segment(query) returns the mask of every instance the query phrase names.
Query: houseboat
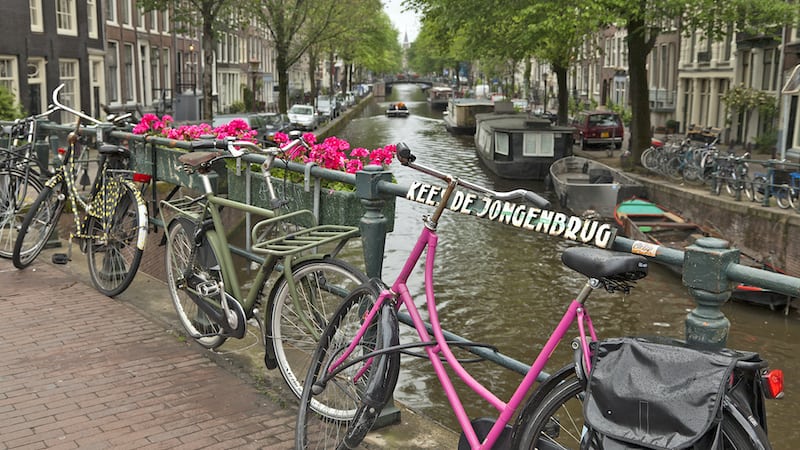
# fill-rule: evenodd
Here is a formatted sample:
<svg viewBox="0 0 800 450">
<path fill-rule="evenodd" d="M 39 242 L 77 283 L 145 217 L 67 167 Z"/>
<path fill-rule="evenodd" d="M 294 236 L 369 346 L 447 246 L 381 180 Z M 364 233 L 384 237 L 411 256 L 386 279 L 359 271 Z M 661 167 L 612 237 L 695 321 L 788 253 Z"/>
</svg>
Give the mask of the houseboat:
<svg viewBox="0 0 800 450">
<path fill-rule="evenodd" d="M 444 86 L 432 86 L 428 91 L 428 101 L 432 108 L 444 110 L 447 106 L 450 99 L 454 97 L 454 92 L 452 88 Z"/>
<path fill-rule="evenodd" d="M 550 166 L 555 161 L 572 154 L 572 128 L 553 126 L 548 120 L 531 117 L 525 113 L 508 113 L 496 112 L 476 115 L 476 128 L 475 137 L 476 153 L 480 161 L 493 173 L 499 177 L 510 179 L 543 180 L 548 175 Z"/>
<path fill-rule="evenodd" d="M 482 114 L 494 112 L 494 103 L 488 100 L 481 99 L 461 98 L 451 98 L 443 117 L 443 121 L 447 130 L 453 134 L 467 134 L 474 135 L 476 128 L 476 114 Z"/>
</svg>

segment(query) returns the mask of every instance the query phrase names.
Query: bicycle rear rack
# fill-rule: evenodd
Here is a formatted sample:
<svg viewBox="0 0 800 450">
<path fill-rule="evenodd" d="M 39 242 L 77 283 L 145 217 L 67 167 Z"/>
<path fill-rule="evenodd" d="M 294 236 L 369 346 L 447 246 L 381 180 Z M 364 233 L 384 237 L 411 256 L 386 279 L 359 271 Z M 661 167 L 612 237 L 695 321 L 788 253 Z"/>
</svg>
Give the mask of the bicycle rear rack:
<svg viewBox="0 0 800 450">
<path fill-rule="evenodd" d="M 308 210 L 300 210 L 260 221 L 254 226 L 251 232 L 253 239 L 252 252 L 259 254 L 265 254 L 280 257 L 294 255 L 304 251 L 313 249 L 326 244 L 338 242 L 337 250 L 333 251 L 335 255 L 350 238 L 357 236 L 360 232 L 357 227 L 334 225 L 316 225 L 294 231 L 272 239 L 259 241 L 258 237 L 260 232 L 266 227 L 270 227 L 281 222 L 295 220 L 299 216 L 310 215 L 313 219 L 313 213 Z"/>
</svg>

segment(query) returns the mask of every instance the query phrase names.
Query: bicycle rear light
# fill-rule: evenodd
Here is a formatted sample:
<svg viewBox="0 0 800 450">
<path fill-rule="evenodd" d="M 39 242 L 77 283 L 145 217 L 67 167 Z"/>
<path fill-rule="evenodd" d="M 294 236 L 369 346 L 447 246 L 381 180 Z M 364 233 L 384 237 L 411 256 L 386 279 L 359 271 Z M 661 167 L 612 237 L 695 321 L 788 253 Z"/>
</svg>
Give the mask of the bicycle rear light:
<svg viewBox="0 0 800 450">
<path fill-rule="evenodd" d="M 67 151 L 65 148 L 61 147 L 59 147 L 57 151 L 58 157 L 63 160 L 64 156 Z"/>
<path fill-rule="evenodd" d="M 139 173 L 134 173 L 133 176 L 133 181 L 136 182 L 149 183 L 152 177 L 150 175 Z"/>
<path fill-rule="evenodd" d="M 783 389 L 784 385 L 784 376 L 781 369 L 775 369 L 767 372 L 762 375 L 762 382 L 766 392 L 766 396 L 771 399 L 781 399 L 784 395 Z"/>
</svg>

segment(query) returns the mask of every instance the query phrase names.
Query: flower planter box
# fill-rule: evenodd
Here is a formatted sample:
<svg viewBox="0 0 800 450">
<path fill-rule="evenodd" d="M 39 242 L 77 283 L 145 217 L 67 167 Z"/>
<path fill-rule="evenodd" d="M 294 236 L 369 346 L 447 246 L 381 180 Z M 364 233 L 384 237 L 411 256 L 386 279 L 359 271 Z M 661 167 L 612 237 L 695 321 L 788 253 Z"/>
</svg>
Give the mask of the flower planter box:
<svg viewBox="0 0 800 450">
<path fill-rule="evenodd" d="M 337 191 L 323 188 L 320 195 L 319 224 L 358 226 L 364 210 L 361 200 L 355 192 Z M 288 210 L 308 209 L 313 211 L 313 186 L 310 192 L 306 192 L 303 185 L 276 178 L 273 178 L 273 185 L 278 196 L 289 201 Z M 250 189 L 251 197 L 251 204 L 270 210 L 267 186 L 259 174 L 253 172 Z M 246 179 L 244 174 L 237 176 L 231 169 L 228 173 L 228 197 L 233 200 L 246 202 Z M 395 214 L 395 196 L 387 199 L 382 211 L 387 221 L 387 233 L 393 230 Z M 307 226 L 311 224 L 300 224 Z"/>
<path fill-rule="evenodd" d="M 154 151 L 152 146 L 139 142 L 130 142 L 130 148 L 132 152 L 131 168 L 137 172 L 153 176 L 159 181 L 163 181 L 168 183 L 185 187 L 199 191 L 203 190 L 202 180 L 199 175 L 186 173 L 182 168 L 182 163 L 177 159 L 187 151 L 162 147 L 156 147 Z M 212 187 L 217 194 L 227 193 L 227 169 L 221 161 L 215 171 L 209 174 Z"/>
</svg>

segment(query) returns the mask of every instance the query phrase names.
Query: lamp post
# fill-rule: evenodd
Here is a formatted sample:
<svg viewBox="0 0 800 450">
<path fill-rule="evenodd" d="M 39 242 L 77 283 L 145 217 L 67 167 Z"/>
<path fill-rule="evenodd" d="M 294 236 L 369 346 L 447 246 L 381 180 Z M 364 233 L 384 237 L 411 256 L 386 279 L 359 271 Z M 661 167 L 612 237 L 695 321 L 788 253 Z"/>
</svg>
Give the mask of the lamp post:
<svg viewBox="0 0 800 450">
<path fill-rule="evenodd" d="M 195 49 L 193 44 L 190 44 L 189 48 L 190 56 L 189 66 L 190 72 L 190 78 L 192 86 L 192 91 L 195 96 L 196 94 L 196 82 L 195 59 Z"/>
</svg>

